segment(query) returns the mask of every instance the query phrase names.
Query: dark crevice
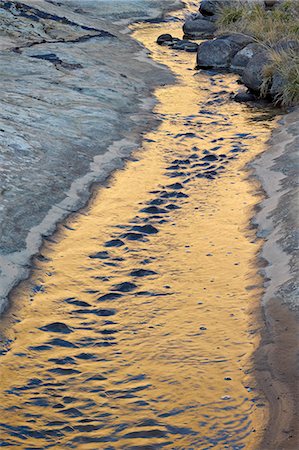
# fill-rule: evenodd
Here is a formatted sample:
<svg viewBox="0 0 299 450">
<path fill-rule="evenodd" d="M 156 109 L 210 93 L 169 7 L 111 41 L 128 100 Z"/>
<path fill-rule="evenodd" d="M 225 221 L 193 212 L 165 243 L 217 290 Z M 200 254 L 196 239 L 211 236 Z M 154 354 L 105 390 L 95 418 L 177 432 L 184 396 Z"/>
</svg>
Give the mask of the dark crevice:
<svg viewBox="0 0 299 450">
<path fill-rule="evenodd" d="M 79 24 L 70 20 L 65 17 L 58 16 L 53 14 L 42 11 L 37 8 L 30 6 L 20 2 L 14 1 L 6 1 L 0 0 L 0 8 L 10 11 L 14 15 L 24 17 L 32 20 L 37 22 L 41 19 L 46 20 L 50 20 L 64 24 L 72 26 L 79 27 L 83 30 L 96 32 L 105 33 L 111 37 L 115 37 L 111 33 L 91 27 Z"/>
<path fill-rule="evenodd" d="M 44 44 L 52 44 L 67 43 L 65 44 L 72 43 L 77 43 L 84 42 L 93 38 L 101 37 L 99 38 L 111 37 L 115 38 L 116 36 L 113 35 L 108 32 L 104 31 L 103 31 L 98 34 L 90 35 L 85 35 L 78 38 L 66 40 L 61 39 L 59 40 L 54 40 L 48 41 L 44 39 L 43 40 L 29 43 L 23 46 L 18 46 L 11 49 L 12 51 L 17 53 L 21 53 L 22 49 L 34 47 L 34 46 Z"/>
</svg>

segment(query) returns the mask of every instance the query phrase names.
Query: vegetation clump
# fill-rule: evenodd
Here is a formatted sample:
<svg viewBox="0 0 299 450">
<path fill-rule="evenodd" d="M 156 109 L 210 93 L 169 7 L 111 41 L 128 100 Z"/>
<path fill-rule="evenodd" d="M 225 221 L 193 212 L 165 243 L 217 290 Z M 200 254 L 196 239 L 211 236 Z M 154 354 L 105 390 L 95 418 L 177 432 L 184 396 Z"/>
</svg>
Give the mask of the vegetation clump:
<svg viewBox="0 0 299 450">
<path fill-rule="evenodd" d="M 277 4 L 273 9 L 269 10 L 265 9 L 264 4 L 245 0 L 233 2 L 226 2 L 219 8 L 217 22 L 218 34 L 223 34 L 240 33 L 249 36 L 257 42 L 267 49 L 269 56 L 268 61 L 263 70 L 263 82 L 261 92 L 262 97 L 268 95 L 269 91 L 274 80 L 276 81 L 274 100 L 284 106 L 289 106 L 299 104 L 299 0 L 286 0 Z"/>
</svg>

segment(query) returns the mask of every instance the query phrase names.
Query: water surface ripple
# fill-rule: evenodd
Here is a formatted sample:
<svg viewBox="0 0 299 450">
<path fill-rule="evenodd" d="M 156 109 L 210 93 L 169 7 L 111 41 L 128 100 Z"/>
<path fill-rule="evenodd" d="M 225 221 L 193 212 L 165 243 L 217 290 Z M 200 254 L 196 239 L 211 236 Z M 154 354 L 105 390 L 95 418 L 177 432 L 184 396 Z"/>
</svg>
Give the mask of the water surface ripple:
<svg viewBox="0 0 299 450">
<path fill-rule="evenodd" d="M 178 76 L 177 84 L 157 90 L 159 103 L 154 113 L 162 120 L 157 130 L 146 134 L 142 149 L 95 194 L 89 207 L 60 227 L 54 237 L 46 241 L 40 255 L 35 259 L 33 276 L 16 290 L 12 299 L 13 305 L 3 324 L 3 333 L 8 337 L 0 358 L 1 368 L 0 405 L 1 447 L 25 449 L 69 448 L 92 449 L 252 449 L 256 447 L 267 413 L 264 401 L 255 390 L 251 372 L 251 356 L 258 343 L 259 318 L 256 312 L 261 292 L 261 283 L 254 259 L 260 245 L 248 225 L 252 209 L 259 199 L 256 185 L 248 180 L 243 166 L 263 150 L 274 122 L 265 111 L 234 103 L 228 97 L 237 87 L 236 76 L 193 72 L 193 55 L 156 46 L 153 42 L 164 28 L 158 24 L 140 25 L 134 35 L 153 51 L 153 58 L 169 66 Z M 178 24 L 168 25 L 178 35 Z"/>
</svg>

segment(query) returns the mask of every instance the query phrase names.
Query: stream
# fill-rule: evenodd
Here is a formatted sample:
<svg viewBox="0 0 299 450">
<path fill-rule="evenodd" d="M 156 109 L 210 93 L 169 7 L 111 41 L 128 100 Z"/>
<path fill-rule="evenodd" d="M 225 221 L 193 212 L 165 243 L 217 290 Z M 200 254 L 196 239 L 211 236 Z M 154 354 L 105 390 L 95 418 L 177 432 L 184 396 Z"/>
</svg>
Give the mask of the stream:
<svg viewBox="0 0 299 450">
<path fill-rule="evenodd" d="M 158 102 L 154 112 L 160 123 L 156 129 L 145 134 L 142 145 L 125 164 L 124 168 L 115 172 L 104 186 L 96 188 L 88 206 L 59 226 L 53 237 L 46 239 L 39 255 L 33 260 L 34 268 L 31 277 L 14 290 L 11 300 L 12 307 L 3 320 L 1 331 L 7 339 L 0 358 L 1 370 L 0 401 L 0 447 L 24 449 L 71 448 L 90 449 L 256 449 L 267 421 L 268 405 L 256 388 L 253 369 L 253 356 L 260 340 L 262 283 L 257 256 L 262 244 L 249 224 L 263 193 L 244 167 L 263 151 L 276 121 L 274 110 L 234 103 L 229 94 L 238 90 L 237 75 L 194 71 L 194 55 L 155 45 L 156 37 L 165 31 L 165 24 L 146 23 L 135 26 L 133 36 L 152 52 L 152 59 L 167 66 L 178 78 L 174 85 L 160 88 L 155 92 Z M 167 32 L 180 37 L 180 22 L 167 23 Z"/>
</svg>

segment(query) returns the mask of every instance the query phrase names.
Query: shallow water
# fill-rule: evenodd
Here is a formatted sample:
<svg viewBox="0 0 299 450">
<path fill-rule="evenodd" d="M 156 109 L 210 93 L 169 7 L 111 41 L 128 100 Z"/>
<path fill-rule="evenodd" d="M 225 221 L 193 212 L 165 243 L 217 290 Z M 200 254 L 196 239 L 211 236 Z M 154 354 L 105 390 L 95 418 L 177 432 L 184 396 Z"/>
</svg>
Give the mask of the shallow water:
<svg viewBox="0 0 299 450">
<path fill-rule="evenodd" d="M 256 449 L 267 417 L 267 405 L 254 386 L 251 357 L 259 342 L 261 281 L 256 261 L 260 243 L 247 225 L 260 198 L 257 187 L 244 170 L 244 166 L 263 150 L 275 121 L 269 112 L 234 103 L 229 100 L 229 92 L 237 90 L 236 76 L 192 71 L 194 55 L 156 46 L 153 42 L 164 26 L 149 24 L 136 28 L 135 37 L 152 50 L 154 59 L 168 65 L 178 76 L 177 84 L 157 90 L 159 103 L 154 112 L 161 121 L 158 129 L 145 135 L 143 146 L 125 166 L 113 175 L 105 187 L 97 190 L 89 207 L 60 227 L 54 237 L 46 241 L 40 256 L 35 259 L 33 276 L 14 291 L 11 310 L 2 323 L 2 332 L 7 338 L 1 358 L 0 423 L 2 446 L 24 449 L 57 448 L 107 449 Z M 178 35 L 180 24 L 167 25 Z"/>
</svg>

